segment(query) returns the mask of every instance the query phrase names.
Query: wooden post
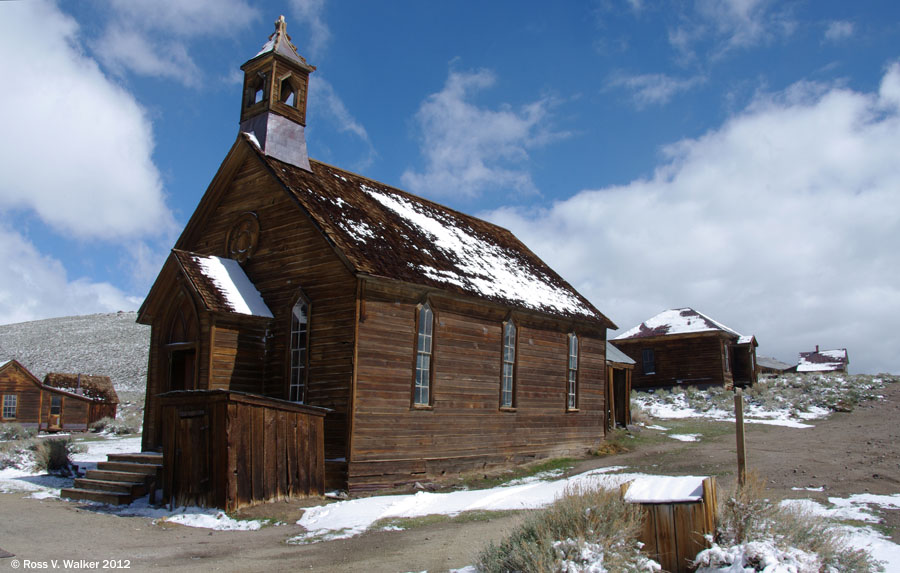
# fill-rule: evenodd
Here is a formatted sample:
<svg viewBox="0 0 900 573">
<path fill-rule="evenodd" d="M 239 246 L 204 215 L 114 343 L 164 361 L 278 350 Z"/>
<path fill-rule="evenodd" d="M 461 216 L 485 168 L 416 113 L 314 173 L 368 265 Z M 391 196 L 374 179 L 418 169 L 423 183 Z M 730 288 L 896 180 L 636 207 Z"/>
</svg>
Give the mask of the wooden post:
<svg viewBox="0 0 900 573">
<path fill-rule="evenodd" d="M 735 387 L 735 395 L 734 399 L 735 407 L 737 449 L 738 469 L 738 482 L 741 487 L 744 487 L 746 476 L 746 452 L 744 434 L 743 409 L 743 399 L 741 387 Z"/>
</svg>

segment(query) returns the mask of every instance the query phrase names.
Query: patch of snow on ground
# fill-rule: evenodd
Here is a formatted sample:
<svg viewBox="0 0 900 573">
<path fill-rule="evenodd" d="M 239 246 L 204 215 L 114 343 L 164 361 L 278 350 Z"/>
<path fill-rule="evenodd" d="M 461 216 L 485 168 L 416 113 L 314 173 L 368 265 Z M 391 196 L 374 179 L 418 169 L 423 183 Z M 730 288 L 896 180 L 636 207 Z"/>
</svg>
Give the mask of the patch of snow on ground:
<svg viewBox="0 0 900 573">
<path fill-rule="evenodd" d="M 734 412 L 713 407 L 705 411 L 699 411 L 689 405 L 684 394 L 676 394 L 666 395 L 664 399 L 655 394 L 641 393 L 633 400 L 653 418 L 664 419 L 685 419 L 704 418 L 726 422 L 735 422 Z M 774 410 L 768 410 L 749 404 L 745 404 L 744 415 L 744 423 L 750 423 L 783 426 L 797 428 L 809 428 L 814 426 L 793 419 L 789 408 Z M 805 413 L 803 419 L 823 418 L 830 412 L 822 407 L 817 410 Z"/>
<path fill-rule="evenodd" d="M 771 542 L 751 542 L 740 545 L 723 548 L 716 544 L 698 554 L 695 562 L 700 564 L 695 573 L 742 573 L 746 571 L 763 571 L 777 573 L 816 573 L 822 568 L 817 555 L 794 548 L 783 550 L 778 548 Z"/>
<path fill-rule="evenodd" d="M 699 441 L 701 434 L 670 434 L 667 436 L 678 441 L 689 442 L 694 442 Z"/>
<path fill-rule="evenodd" d="M 317 540 L 348 538 L 362 533 L 378 520 L 389 518 L 408 518 L 437 514 L 454 516 L 467 511 L 482 510 L 516 510 L 540 508 L 550 504 L 570 486 L 599 486 L 607 488 L 617 487 L 622 483 L 647 476 L 635 473 L 609 473 L 623 468 L 616 467 L 593 470 L 567 478 L 553 481 L 542 481 L 538 479 L 516 485 L 505 485 L 483 490 L 473 490 L 442 493 L 419 492 L 415 494 L 382 496 L 356 499 L 309 508 L 297 523 L 307 529 L 307 533 L 293 538 L 292 543 L 304 543 Z"/>
</svg>

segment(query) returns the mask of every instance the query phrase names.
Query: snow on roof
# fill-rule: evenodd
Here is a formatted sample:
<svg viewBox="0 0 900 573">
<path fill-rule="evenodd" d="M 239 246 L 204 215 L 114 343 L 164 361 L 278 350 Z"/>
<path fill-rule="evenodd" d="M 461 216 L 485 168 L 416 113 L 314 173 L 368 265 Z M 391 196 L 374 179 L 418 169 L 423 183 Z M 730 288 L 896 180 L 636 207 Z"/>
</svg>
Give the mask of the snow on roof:
<svg viewBox="0 0 900 573">
<path fill-rule="evenodd" d="M 681 334 L 715 331 L 722 331 L 739 337 L 743 336 L 730 328 L 690 308 L 674 309 L 664 311 L 633 328 L 617 336 L 612 340 L 620 340 Z"/>
<path fill-rule="evenodd" d="M 838 371 L 844 370 L 849 362 L 848 354 L 846 349 L 835 349 L 800 353 L 797 372 L 815 372 Z"/>
<path fill-rule="evenodd" d="M 5 366 L 11 362 L 11 360 L 0 360 L 0 368 L 4 367 Z"/>
<path fill-rule="evenodd" d="M 625 495 L 624 500 L 631 503 L 661 503 L 695 501 L 702 499 L 703 493 L 703 481 L 706 477 L 698 476 L 680 476 L 676 477 L 664 476 L 654 476 L 637 479 L 631 483 Z"/>
<path fill-rule="evenodd" d="M 256 146 L 250 146 L 307 212 L 326 237 L 346 259 L 357 274 L 385 278 L 450 291 L 499 303 L 510 307 L 536 311 L 555 316 L 588 320 L 611 328 L 615 325 L 506 229 L 397 189 L 310 159 L 310 172 L 261 154 Z"/>
<path fill-rule="evenodd" d="M 635 361 L 608 341 L 607 340 L 606 347 L 607 354 L 606 357 L 607 362 L 630 364 L 635 364 Z"/>
<path fill-rule="evenodd" d="M 246 315 L 272 318 L 273 314 L 265 303 L 255 286 L 246 275 L 238 262 L 234 260 L 215 256 L 208 256 L 182 251 L 172 250 L 210 310 L 225 311 Z"/>
</svg>

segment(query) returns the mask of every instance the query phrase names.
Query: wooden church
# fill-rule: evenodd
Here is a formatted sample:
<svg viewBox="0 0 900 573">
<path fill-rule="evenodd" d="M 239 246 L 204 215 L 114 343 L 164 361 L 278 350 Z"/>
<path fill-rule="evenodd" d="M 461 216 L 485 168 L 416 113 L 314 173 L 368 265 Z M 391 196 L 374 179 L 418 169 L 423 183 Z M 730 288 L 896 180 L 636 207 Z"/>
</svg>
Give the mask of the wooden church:
<svg viewBox="0 0 900 573">
<path fill-rule="evenodd" d="M 232 507 L 289 496 L 321 493 L 325 485 L 356 492 L 386 488 L 550 456 L 583 454 L 603 439 L 606 426 L 606 333 L 613 323 L 505 229 L 365 177 L 308 158 L 305 138 L 307 87 L 313 68 L 296 52 L 281 17 L 264 48 L 243 65 L 240 132 L 168 258 L 140 310 L 138 321 L 152 327 L 142 448 L 164 452 L 167 495 L 175 500 Z"/>
</svg>

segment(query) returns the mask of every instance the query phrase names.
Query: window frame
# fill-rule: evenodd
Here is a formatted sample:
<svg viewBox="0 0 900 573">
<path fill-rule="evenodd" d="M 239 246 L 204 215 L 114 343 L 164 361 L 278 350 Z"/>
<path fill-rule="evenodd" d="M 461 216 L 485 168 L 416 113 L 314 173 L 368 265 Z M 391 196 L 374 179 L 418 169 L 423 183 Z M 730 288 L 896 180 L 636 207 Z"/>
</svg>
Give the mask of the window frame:
<svg viewBox="0 0 900 573">
<path fill-rule="evenodd" d="M 724 370 L 726 373 L 730 373 L 731 369 L 729 353 L 729 346 L 727 342 L 723 341 L 722 345 L 723 353 L 723 358 Z"/>
<path fill-rule="evenodd" d="M 574 332 L 570 332 L 567 337 L 566 382 L 566 412 L 573 412 L 578 410 L 579 389 L 580 351 L 580 347 L 578 335 Z"/>
<path fill-rule="evenodd" d="M 434 373 L 435 355 L 434 351 L 435 333 L 434 329 L 435 323 L 434 307 L 427 301 L 416 306 L 413 372 L 410 401 L 412 409 L 433 409 L 434 399 Z M 427 357 L 427 368 L 422 368 L 422 361 L 421 357 Z M 426 373 L 427 377 L 423 384 L 420 372 Z M 426 395 L 424 401 L 422 398 L 423 388 Z M 423 318 L 427 318 L 429 322 L 423 322 Z M 422 347 L 427 343 L 427 349 Z"/>
<path fill-rule="evenodd" d="M 656 369 L 655 350 L 649 347 L 641 349 L 641 353 L 642 375 L 652 375 L 656 374 Z M 648 372 L 647 364 L 649 363 L 651 367 Z"/>
<path fill-rule="evenodd" d="M 51 397 L 49 413 L 50 415 L 61 416 L 63 409 L 63 396 L 55 393 L 51 393 Z M 58 401 L 58 410 L 54 415 L 54 401 Z"/>
<path fill-rule="evenodd" d="M 501 341 L 501 358 L 499 408 L 503 411 L 515 411 L 517 406 L 517 401 L 516 390 L 517 384 L 519 327 L 514 320 L 510 319 L 502 322 Z M 511 347 L 512 359 L 508 360 L 507 348 L 510 348 L 508 344 L 508 329 L 512 327 L 512 345 Z M 504 403 L 504 397 L 509 394 L 509 403 Z M 506 386 L 507 378 L 509 381 L 509 387 L 507 391 Z M 509 370 L 509 376 L 507 376 L 507 366 Z"/>
<path fill-rule="evenodd" d="M 16 420 L 18 417 L 18 393 L 4 393 L 0 402 L 0 417 L 4 420 Z M 7 416 L 7 401 L 8 397 L 12 399 L 13 416 Z"/>
<path fill-rule="evenodd" d="M 309 300 L 301 290 L 296 295 L 294 304 L 290 308 L 290 325 L 288 331 L 288 342 L 287 346 L 288 356 L 287 366 L 288 370 L 287 383 L 287 400 L 295 403 L 306 404 L 308 387 L 309 369 L 311 310 L 312 306 Z M 294 341 L 295 329 L 295 317 L 294 310 L 301 302 L 305 307 L 305 330 L 296 332 L 304 334 L 303 347 L 295 347 Z M 302 350 L 303 365 L 299 367 L 295 366 L 295 352 Z M 298 384 L 294 384 L 294 371 L 299 368 L 302 370 L 301 375 L 302 379 Z M 295 400 L 294 388 L 299 388 L 299 394 Z"/>
</svg>

